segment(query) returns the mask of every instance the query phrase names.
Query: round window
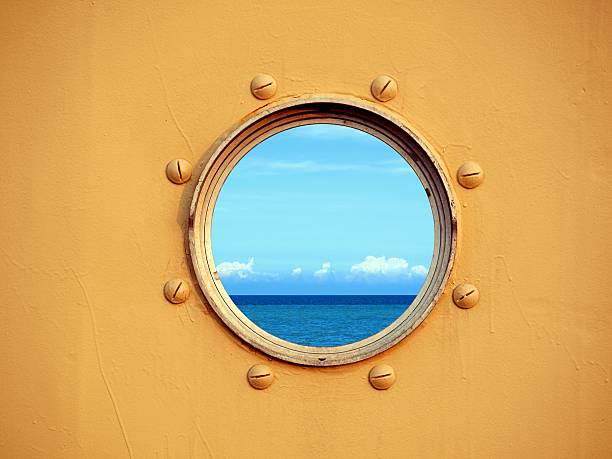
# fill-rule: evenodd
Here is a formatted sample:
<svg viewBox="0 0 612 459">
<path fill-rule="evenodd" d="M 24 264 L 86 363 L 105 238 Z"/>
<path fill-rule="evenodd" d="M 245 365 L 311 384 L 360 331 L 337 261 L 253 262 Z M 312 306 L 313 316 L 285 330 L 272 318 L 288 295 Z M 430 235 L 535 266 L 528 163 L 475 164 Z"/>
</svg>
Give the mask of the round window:
<svg viewBox="0 0 612 459">
<path fill-rule="evenodd" d="M 224 323 L 245 341 L 274 357 L 307 365 L 328 366 L 358 361 L 387 349 L 411 332 L 428 314 L 440 294 L 449 275 L 455 246 L 456 228 L 453 203 L 446 181 L 432 155 L 410 130 L 386 114 L 362 103 L 318 98 L 282 104 L 259 113 L 227 137 L 216 149 L 202 174 L 192 203 L 190 233 L 191 254 L 198 280 L 208 301 Z"/>
</svg>

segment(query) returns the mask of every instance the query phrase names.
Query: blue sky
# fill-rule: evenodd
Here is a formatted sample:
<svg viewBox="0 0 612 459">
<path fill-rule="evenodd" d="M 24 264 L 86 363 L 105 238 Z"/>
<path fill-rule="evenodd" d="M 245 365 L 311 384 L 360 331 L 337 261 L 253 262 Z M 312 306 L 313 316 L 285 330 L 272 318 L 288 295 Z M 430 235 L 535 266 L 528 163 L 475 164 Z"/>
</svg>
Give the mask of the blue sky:
<svg viewBox="0 0 612 459">
<path fill-rule="evenodd" d="M 240 161 L 223 185 L 214 210 L 212 229 L 213 256 L 223 284 L 230 295 L 251 294 L 416 294 L 421 287 L 430 265 L 433 251 L 433 221 L 431 209 L 424 189 L 411 167 L 397 152 L 380 140 L 364 132 L 344 126 L 317 124 L 283 131 L 259 144 Z"/>
</svg>

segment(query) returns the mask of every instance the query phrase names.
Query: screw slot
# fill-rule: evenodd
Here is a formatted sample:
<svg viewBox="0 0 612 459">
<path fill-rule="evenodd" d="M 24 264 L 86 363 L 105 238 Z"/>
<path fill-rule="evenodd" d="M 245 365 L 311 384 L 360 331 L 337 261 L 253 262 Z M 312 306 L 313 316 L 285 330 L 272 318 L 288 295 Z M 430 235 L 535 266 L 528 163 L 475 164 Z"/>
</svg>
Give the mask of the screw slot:
<svg viewBox="0 0 612 459">
<path fill-rule="evenodd" d="M 388 80 L 380 91 L 379 96 L 382 96 L 384 93 L 386 89 L 387 89 L 391 82 L 391 80 Z"/>
<path fill-rule="evenodd" d="M 183 284 L 182 283 L 181 281 L 176 288 L 172 296 L 173 299 L 176 299 L 177 293 L 178 295 L 179 290 Z"/>
<path fill-rule="evenodd" d="M 385 374 L 374 376 L 372 376 L 371 379 L 377 379 L 389 377 L 394 375 L 391 373 L 387 373 Z"/>
<path fill-rule="evenodd" d="M 254 91 L 258 91 L 270 86 L 274 83 L 272 81 L 261 86 L 254 88 Z"/>
</svg>

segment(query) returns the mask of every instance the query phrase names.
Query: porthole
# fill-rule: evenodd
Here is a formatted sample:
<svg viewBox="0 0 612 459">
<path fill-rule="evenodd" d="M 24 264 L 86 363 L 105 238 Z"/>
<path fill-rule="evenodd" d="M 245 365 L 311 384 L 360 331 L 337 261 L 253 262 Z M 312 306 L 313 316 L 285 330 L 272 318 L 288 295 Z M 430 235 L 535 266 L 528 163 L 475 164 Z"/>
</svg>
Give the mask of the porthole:
<svg viewBox="0 0 612 459">
<path fill-rule="evenodd" d="M 456 246 L 456 224 L 453 200 L 445 177 L 432 152 L 402 121 L 368 103 L 345 98 L 317 97 L 281 102 L 254 115 L 219 142 L 200 177 L 192 203 L 189 233 L 191 256 L 201 290 L 220 319 L 243 340 L 273 357 L 304 365 L 329 366 L 359 361 L 388 349 L 413 331 L 433 308 L 448 279 Z"/>
</svg>

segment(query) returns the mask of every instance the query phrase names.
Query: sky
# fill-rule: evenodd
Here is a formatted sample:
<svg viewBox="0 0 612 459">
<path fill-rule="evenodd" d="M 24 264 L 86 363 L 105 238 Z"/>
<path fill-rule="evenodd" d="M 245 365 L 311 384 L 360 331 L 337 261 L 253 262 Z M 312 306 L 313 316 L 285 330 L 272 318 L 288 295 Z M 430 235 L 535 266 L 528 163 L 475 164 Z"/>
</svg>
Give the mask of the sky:
<svg viewBox="0 0 612 459">
<path fill-rule="evenodd" d="M 276 134 L 256 146 L 233 169 L 222 188 L 214 209 L 211 234 L 214 261 L 224 287 L 230 295 L 308 295 L 384 294 L 395 295 L 415 294 L 420 290 L 431 263 L 434 240 L 432 211 L 423 186 L 409 164 L 392 148 L 370 134 L 344 126 L 316 124 L 293 128 Z"/>
</svg>

